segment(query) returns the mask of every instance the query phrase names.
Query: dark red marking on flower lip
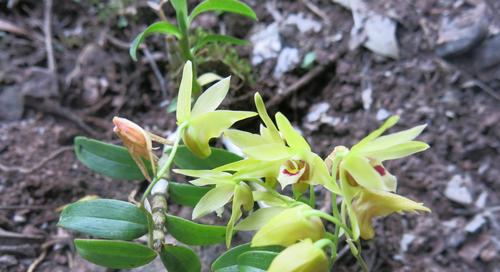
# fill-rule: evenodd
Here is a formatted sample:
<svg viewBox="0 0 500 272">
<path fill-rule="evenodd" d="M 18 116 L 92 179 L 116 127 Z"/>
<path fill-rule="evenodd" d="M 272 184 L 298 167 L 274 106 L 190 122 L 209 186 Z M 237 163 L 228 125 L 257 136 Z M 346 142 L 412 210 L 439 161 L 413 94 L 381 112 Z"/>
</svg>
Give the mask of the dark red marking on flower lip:
<svg viewBox="0 0 500 272">
<path fill-rule="evenodd" d="M 296 172 L 295 174 L 291 173 L 286 169 L 284 169 L 283 168 L 282 173 L 287 175 L 292 176 L 296 175 Z"/>
<path fill-rule="evenodd" d="M 377 165 L 374 167 L 377 172 L 382 176 L 383 176 L 387 173 L 386 172 L 384 167 L 380 165 Z"/>
</svg>

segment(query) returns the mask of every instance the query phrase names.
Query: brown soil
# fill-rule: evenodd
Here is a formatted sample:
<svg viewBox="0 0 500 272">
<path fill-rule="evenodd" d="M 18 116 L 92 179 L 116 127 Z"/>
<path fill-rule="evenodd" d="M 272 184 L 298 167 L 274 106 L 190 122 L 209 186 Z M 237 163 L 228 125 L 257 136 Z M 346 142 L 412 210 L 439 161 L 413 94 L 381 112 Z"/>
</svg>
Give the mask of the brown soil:
<svg viewBox="0 0 500 272">
<path fill-rule="evenodd" d="M 246 0 L 256 11 L 262 26 L 275 22 L 270 9 L 284 16 L 301 12 L 321 23 L 321 32 L 302 34 L 292 28 L 279 30 L 285 45 L 301 49 L 301 53 L 316 52 L 319 65 L 324 65 L 314 77 L 289 93 L 285 91 L 313 70 L 297 68 L 278 79 L 271 78 L 276 60 L 269 60 L 254 68 L 257 82 L 231 94 L 229 106 L 234 109 L 249 109 L 252 102 L 251 93 L 258 89 L 271 104 L 271 112 L 281 111 L 287 114 L 322 156 L 328 155 L 335 145 L 352 145 L 382 122 L 376 118 L 385 112 L 401 115 L 401 120 L 393 132 L 427 122 L 428 127 L 419 138 L 432 146 L 430 150 L 412 157 L 387 164 L 387 168 L 398 177 L 400 193 L 424 203 L 433 210 L 432 214 L 394 215 L 376 221 L 376 239 L 364 242 L 364 256 L 373 271 L 499 271 L 500 231 L 498 206 L 500 202 L 500 99 L 499 64 L 489 66 L 487 71 L 477 67 L 469 56 L 439 58 L 435 53 L 437 32 L 443 14 L 457 14 L 483 1 L 463 1 L 459 4 L 443 0 L 396 1 L 379 7 L 382 11 L 393 10 L 392 16 L 398 23 L 397 34 L 401 56 L 398 60 L 382 59 L 364 48 L 349 50 L 348 45 L 352 20 L 350 11 L 330 1 L 280 1 L 274 6 Z M 56 67 L 55 74 L 48 69 L 43 28 L 44 1 L 8 1 L 15 6 L 0 5 L 0 95 L 10 90 L 23 94 L 21 99 L 15 96 L 9 100 L 23 110 L 22 115 L 0 122 L 0 271 L 25 271 L 34 260 L 47 251 L 36 271 L 93 271 L 98 269 L 75 257 L 71 242 L 72 234 L 56 227 L 58 216 L 57 208 L 88 195 L 125 200 L 133 189 L 143 190 L 146 183 L 113 181 L 90 171 L 77 161 L 70 149 L 73 137 L 83 135 L 117 143 L 111 132 L 111 118 L 115 115 L 125 116 L 153 131 L 166 134 L 174 129 L 173 114 L 166 114 L 160 87 L 147 59 L 141 55 L 138 62 L 133 62 L 128 55 L 127 43 L 148 24 L 157 20 L 156 15 L 144 4 L 133 6 L 137 13 L 108 14 L 85 1 L 56 1 L 52 11 L 52 40 Z M 218 31 L 223 23 L 228 32 L 244 38 L 251 32 L 252 22 L 225 15 L 220 22 L 213 16 L 204 16 L 200 22 Z M 487 195 L 486 203 L 459 204 L 444 195 L 446 187 L 453 178 L 462 180 L 475 203 L 481 195 Z M 168 74 L 162 38 L 148 38 L 148 47 L 163 74 Z M 324 114 L 333 122 L 312 122 L 305 117 L 322 101 L 330 105 Z M 345 253 L 336 265 L 336 271 L 354 271 L 357 267 L 353 258 Z M 478 214 L 484 215 L 485 223 L 474 233 L 465 231 L 466 225 Z M 223 248 L 202 249 L 203 260 L 207 265 Z M 365 110 L 362 92 L 372 88 L 372 104 Z M 489 24 L 493 30 L 500 29 L 499 13 L 494 11 Z M 54 152 L 61 152 L 36 169 L 29 169 Z M 175 82 L 167 81 L 168 98 L 175 96 Z M 484 2 L 491 10 L 500 10 L 500 5 L 492 0 Z M 304 3 L 318 7 L 328 18 L 322 18 Z M 173 213 L 186 214 L 190 212 L 172 205 Z M 18 29 L 2 27 L 3 21 L 13 23 Z M 242 55 L 249 56 L 252 48 L 242 48 Z M 248 122 L 241 124 L 252 130 L 257 124 Z M 119 27 L 120 18 L 126 18 L 127 26 Z M 244 234 L 238 240 L 249 239 Z"/>
</svg>

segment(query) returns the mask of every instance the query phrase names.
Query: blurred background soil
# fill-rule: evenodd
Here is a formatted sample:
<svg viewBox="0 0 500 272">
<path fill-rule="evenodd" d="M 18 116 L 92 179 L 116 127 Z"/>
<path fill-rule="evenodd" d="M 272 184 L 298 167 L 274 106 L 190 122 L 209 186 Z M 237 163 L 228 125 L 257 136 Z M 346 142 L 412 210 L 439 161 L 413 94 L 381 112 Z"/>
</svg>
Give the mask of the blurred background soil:
<svg viewBox="0 0 500 272">
<path fill-rule="evenodd" d="M 387 168 L 400 179 L 398 192 L 432 208 L 432 214 L 393 215 L 376 221 L 376 238 L 364 243 L 364 255 L 372 271 L 500 271 L 500 2 L 493 0 L 350 1 L 333 0 L 267 1 L 245 0 L 257 13 L 259 21 L 255 22 L 237 16 L 206 14 L 197 18 L 196 25 L 250 40 L 250 46 L 237 47 L 238 53 L 252 64 L 251 80 L 243 84 L 236 83 L 224 105 L 233 109 L 253 109 L 253 92 L 258 91 L 264 96 L 272 113 L 280 111 L 287 115 L 320 155 L 327 156 L 336 145 L 351 146 L 393 114 L 400 114 L 401 121 L 392 132 L 425 123 L 429 126 L 419 138 L 431 144 L 431 149 L 410 158 L 388 163 Z M 72 151 L 73 137 L 83 135 L 114 143 L 120 143 L 112 133 L 111 118 L 116 115 L 124 116 L 154 132 L 168 136 L 175 128 L 174 114 L 166 112 L 166 107 L 176 94 L 176 84 L 170 75 L 178 72 L 168 70 L 163 36 L 149 37 L 136 63 L 128 56 L 128 44 L 144 27 L 160 19 L 146 1 L 111 0 L 107 1 L 78 0 L 66 1 L 43 1 L 3 0 L 0 6 L 0 271 L 26 271 L 31 264 L 38 271 L 106 271 L 81 260 L 75 253 L 71 242 L 74 234 L 56 227 L 59 207 L 88 195 L 125 200 L 132 190 L 145 190 L 145 182 L 113 181 L 90 171 L 77 161 Z M 354 271 L 358 268 L 350 254 L 344 249 L 334 271 Z M 222 246 L 199 249 L 206 267 L 223 250 Z M 227 68 L 216 63 L 202 67 L 206 72 L 214 70 L 224 76 L 230 75 Z M 172 213 L 189 216 L 190 210 L 171 205 Z M 251 130 L 257 129 L 257 120 L 251 120 L 238 125 Z M 165 4 L 166 15 L 174 22 L 172 8 Z M 243 241 L 250 237 L 242 233 L 236 240 Z M 149 267 L 139 271 L 152 271 L 157 263 Z"/>
</svg>

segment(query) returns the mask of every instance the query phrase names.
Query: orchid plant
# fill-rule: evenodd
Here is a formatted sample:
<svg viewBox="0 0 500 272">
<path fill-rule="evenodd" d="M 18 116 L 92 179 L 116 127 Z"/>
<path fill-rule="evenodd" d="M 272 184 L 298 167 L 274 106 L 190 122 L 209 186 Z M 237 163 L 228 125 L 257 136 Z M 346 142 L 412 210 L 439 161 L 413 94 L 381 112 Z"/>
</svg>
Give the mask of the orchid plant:
<svg viewBox="0 0 500 272">
<path fill-rule="evenodd" d="M 150 182 L 139 202 L 132 197 L 129 202 L 109 199 L 81 200 L 67 206 L 62 212 L 59 225 L 99 239 L 75 239 L 75 248 L 81 256 L 91 262 L 111 268 L 130 268 L 146 265 L 159 255 L 168 271 L 201 271 L 201 264 L 196 254 L 189 246 L 203 246 L 225 242 L 228 250 L 212 263 L 211 271 L 294 271 L 313 272 L 330 271 L 336 260 L 340 243 L 345 242 L 364 271 L 368 269 L 361 255 L 360 239 L 374 238 L 373 219 L 394 213 L 431 211 L 421 204 L 397 194 L 397 180 L 383 165 L 383 161 L 402 158 L 425 150 L 430 146 L 414 139 L 424 130 L 425 125 L 383 136 L 384 132 L 396 124 L 398 116 L 391 117 L 378 129 L 371 133 L 350 149 L 343 146 L 332 147 L 332 153 L 324 159 L 312 151 L 311 147 L 285 116 L 279 112 L 271 119 L 260 94 L 255 94 L 256 112 L 244 111 L 217 110 L 229 90 L 229 77 L 216 82 L 198 97 L 191 108 L 193 64 L 188 61 L 184 66 L 176 112 L 177 130 L 172 141 L 147 131 L 131 121 L 118 117 L 114 117 L 115 132 L 123 142 L 124 148 L 85 138 L 77 138 L 75 145 L 76 154 L 82 163 L 100 173 L 114 178 L 127 180 L 146 179 Z M 230 128 L 235 122 L 257 116 L 262 121 L 258 134 Z M 213 214 L 221 217 L 227 206 L 231 207 L 226 226 L 200 224 L 192 221 Z M 211 139 L 225 137 L 241 150 L 243 157 L 210 145 Z M 186 219 L 169 214 L 168 202 L 193 207 L 192 218 Z M 253 237 L 249 243 L 232 247 L 232 239 L 236 232 L 253 231 Z M 331 193 L 331 213 L 316 207 L 317 194 L 324 196 Z M 154 141 L 164 146 L 161 157 L 156 157 L 153 146 Z M 181 175 L 188 178 L 189 184 L 174 181 Z M 336 199 L 342 199 L 339 206 Z"/>
</svg>

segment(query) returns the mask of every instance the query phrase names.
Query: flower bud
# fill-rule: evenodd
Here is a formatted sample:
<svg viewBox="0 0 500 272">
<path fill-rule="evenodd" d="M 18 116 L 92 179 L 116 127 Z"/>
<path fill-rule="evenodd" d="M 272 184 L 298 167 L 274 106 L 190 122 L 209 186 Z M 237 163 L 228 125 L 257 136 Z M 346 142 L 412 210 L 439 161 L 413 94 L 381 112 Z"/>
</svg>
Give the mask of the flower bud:
<svg viewBox="0 0 500 272">
<path fill-rule="evenodd" d="M 126 147 L 131 151 L 145 158 L 148 158 L 148 142 L 151 141 L 146 132 L 138 125 L 131 121 L 127 119 L 118 117 L 114 117 L 113 122 L 115 126 L 113 130 L 120 138 L 123 142 Z"/>
<path fill-rule="evenodd" d="M 287 209 L 270 219 L 254 236 L 251 243 L 252 247 L 260 246 L 275 245 L 289 246 L 300 240 L 309 239 L 315 241 L 323 238 L 325 231 L 323 224 L 320 218 L 312 216 L 309 217 L 304 213 L 313 209 L 306 205 L 301 205 L 299 206 Z"/>
<path fill-rule="evenodd" d="M 328 271 L 328 265 L 329 263 L 326 255 L 324 251 L 314 245 L 310 239 L 307 239 L 290 246 L 281 252 L 272 262 L 267 272 L 280 272 L 284 271 L 291 272 L 324 272 Z"/>
</svg>

